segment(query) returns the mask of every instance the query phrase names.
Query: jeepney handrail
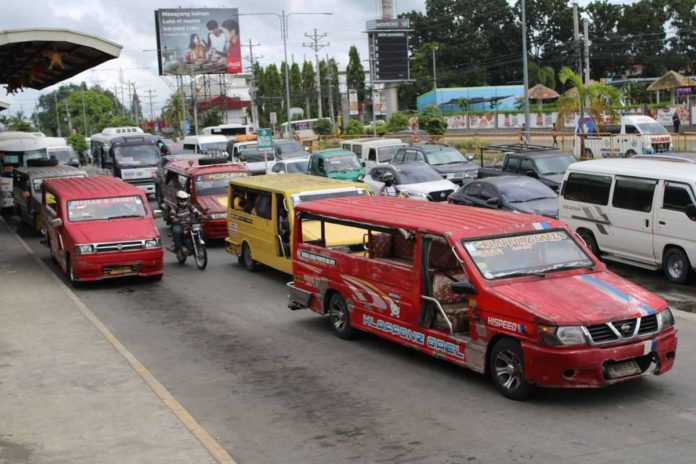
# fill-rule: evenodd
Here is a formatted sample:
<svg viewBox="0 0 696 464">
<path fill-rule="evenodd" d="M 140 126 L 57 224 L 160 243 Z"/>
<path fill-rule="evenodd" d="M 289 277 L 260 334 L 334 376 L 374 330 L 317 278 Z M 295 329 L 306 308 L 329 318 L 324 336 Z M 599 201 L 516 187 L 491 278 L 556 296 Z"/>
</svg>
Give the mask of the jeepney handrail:
<svg viewBox="0 0 696 464">
<path fill-rule="evenodd" d="M 276 234 L 276 238 L 278 239 L 281 250 L 283 257 L 283 258 L 287 258 L 287 257 L 281 235 L 280 234 Z"/>
<path fill-rule="evenodd" d="M 454 335 L 452 323 L 450 321 L 447 315 L 438 300 L 429 296 L 421 295 L 421 298 L 427 301 L 431 302 L 435 304 L 440 314 L 444 319 L 448 326 L 450 335 Z"/>
</svg>

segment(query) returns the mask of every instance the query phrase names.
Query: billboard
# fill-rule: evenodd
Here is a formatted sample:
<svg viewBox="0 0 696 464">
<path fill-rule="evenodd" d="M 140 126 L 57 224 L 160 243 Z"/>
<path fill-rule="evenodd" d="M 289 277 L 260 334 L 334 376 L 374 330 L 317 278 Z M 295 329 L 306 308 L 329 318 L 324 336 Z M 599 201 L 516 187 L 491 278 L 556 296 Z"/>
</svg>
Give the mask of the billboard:
<svg viewBox="0 0 696 464">
<path fill-rule="evenodd" d="M 236 8 L 179 8 L 155 10 L 155 18 L 158 52 L 159 75 L 168 75 L 219 74 L 224 73 L 233 74 L 242 72 L 242 64 L 238 12 Z"/>
<path fill-rule="evenodd" d="M 359 115 L 359 109 L 358 94 L 357 90 L 349 89 L 348 93 L 349 97 L 349 114 L 352 116 Z"/>
<path fill-rule="evenodd" d="M 374 82 L 401 82 L 410 80 L 409 59 L 409 39 L 410 25 L 408 19 L 401 18 L 397 20 L 376 20 L 368 22 L 368 41 L 370 56 L 372 60 L 372 69 Z"/>
</svg>

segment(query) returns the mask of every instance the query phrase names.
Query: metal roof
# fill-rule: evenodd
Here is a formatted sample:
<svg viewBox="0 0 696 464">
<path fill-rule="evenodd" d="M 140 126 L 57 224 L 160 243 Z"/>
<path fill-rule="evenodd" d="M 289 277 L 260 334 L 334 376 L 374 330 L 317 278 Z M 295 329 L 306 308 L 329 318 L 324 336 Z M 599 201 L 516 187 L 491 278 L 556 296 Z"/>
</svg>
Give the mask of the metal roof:
<svg viewBox="0 0 696 464">
<path fill-rule="evenodd" d="M 367 185 L 363 183 L 340 180 L 304 174 L 289 173 L 281 175 L 266 175 L 234 178 L 229 183 L 246 188 L 270 191 L 281 193 L 292 193 L 306 191 L 346 187 L 356 187 L 368 190 Z"/>
<path fill-rule="evenodd" d="M 536 215 L 493 210 L 442 203 L 376 196 L 372 197 L 356 197 L 358 196 L 314 201 L 298 205 L 295 211 L 304 211 L 328 217 L 360 223 L 407 230 L 418 230 L 438 235 L 452 234 L 458 238 L 508 234 L 534 231 L 544 228 L 562 227 L 563 222 Z"/>
<path fill-rule="evenodd" d="M 42 167 L 15 167 L 14 172 L 28 175 L 31 179 L 52 178 L 66 176 L 73 176 L 83 174 L 86 178 L 88 174 L 83 170 L 71 166 L 63 165 L 56 165 L 58 166 Z"/>
<path fill-rule="evenodd" d="M 583 161 L 571 164 L 568 168 L 566 172 L 576 172 L 619 175 L 655 179 L 670 178 L 674 180 L 684 180 L 693 182 L 696 178 L 696 164 L 689 163 L 669 162 L 662 160 L 657 160 L 629 158 L 614 158 L 610 159 L 600 159 Z"/>
<path fill-rule="evenodd" d="M 215 164 L 199 165 L 199 160 L 202 158 L 193 158 L 188 160 L 180 160 L 174 161 L 166 165 L 164 169 L 175 171 L 187 175 L 196 175 L 211 172 L 249 172 L 244 164 L 240 163 L 227 162 L 225 158 L 221 158 L 219 163 Z"/>
<path fill-rule="evenodd" d="M 105 198 L 136 195 L 140 196 L 144 195 L 143 191 L 134 185 L 129 184 L 118 178 L 107 176 L 91 176 L 93 177 L 80 178 L 48 179 L 44 181 L 44 185 L 61 198 L 62 201 L 82 199 Z"/>
<path fill-rule="evenodd" d="M 7 84 L 10 90 L 25 87 L 39 90 L 62 81 L 120 55 L 122 46 L 98 37 L 65 29 L 22 29 L 18 30 L 0 31 L 0 84 Z"/>
</svg>

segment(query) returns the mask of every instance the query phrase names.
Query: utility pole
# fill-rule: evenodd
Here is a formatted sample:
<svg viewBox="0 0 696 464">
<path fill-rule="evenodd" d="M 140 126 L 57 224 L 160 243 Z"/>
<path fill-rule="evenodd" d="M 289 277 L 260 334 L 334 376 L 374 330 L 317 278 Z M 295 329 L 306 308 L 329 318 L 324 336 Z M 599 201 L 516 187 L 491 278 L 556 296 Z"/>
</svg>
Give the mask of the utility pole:
<svg viewBox="0 0 696 464">
<path fill-rule="evenodd" d="M 335 116 L 333 96 L 333 71 L 334 61 L 333 59 L 329 60 L 329 57 L 327 53 L 326 57 L 327 67 L 327 84 L 329 95 L 328 94 L 330 117 L 332 128 L 332 132 L 334 136 L 336 132 Z"/>
<path fill-rule="evenodd" d="M 522 33 L 523 57 L 523 75 L 524 97 L 524 116 L 525 122 L 524 122 L 526 133 L 523 134 L 523 140 L 529 140 L 530 119 L 529 108 L 529 92 L 528 69 L 527 29 L 526 20 L 526 0 L 521 0 L 521 11 Z"/>
<path fill-rule="evenodd" d="M 589 85 L 590 81 L 590 58 L 589 49 L 590 45 L 589 38 L 589 27 L 588 20 L 584 18 L 583 23 L 584 49 L 585 66 L 584 67 L 584 81 L 585 85 Z"/>
<path fill-rule="evenodd" d="M 573 40 L 575 46 L 576 54 L 576 71 L 578 75 L 582 76 L 582 55 L 580 37 L 579 21 L 578 10 L 578 5 L 575 1 L 572 5 L 573 23 L 573 29 L 574 33 Z"/>
<path fill-rule="evenodd" d="M 58 90 L 53 93 L 54 97 L 54 102 L 56 117 L 57 132 L 57 136 L 60 137 L 63 135 L 61 133 L 60 122 L 59 112 L 57 95 Z"/>
<path fill-rule="evenodd" d="M 86 108 L 84 96 L 84 92 L 81 92 L 82 107 L 83 117 L 83 123 L 84 135 L 85 137 L 89 137 L 89 132 L 87 124 L 86 112 Z"/>
<path fill-rule="evenodd" d="M 121 94 L 122 110 L 122 114 L 125 118 L 126 114 L 126 110 L 124 90 L 124 85 L 122 68 L 119 68 L 120 74 L 120 86 Z"/>
<path fill-rule="evenodd" d="M 250 90 L 251 102 L 251 107 L 254 130 L 258 130 L 259 126 L 258 113 L 258 109 L 256 103 L 256 93 L 255 68 L 255 61 L 253 53 L 253 46 L 260 46 L 260 44 L 252 44 L 251 38 L 248 45 L 249 49 L 249 60 L 251 68 L 251 86 Z"/>
<path fill-rule="evenodd" d="M 68 123 L 68 136 L 72 135 L 72 122 L 70 112 L 69 114 L 68 101 L 64 100 L 66 114 L 66 118 Z"/>
<path fill-rule="evenodd" d="M 433 85 L 435 101 L 435 104 L 438 108 L 439 112 L 440 108 L 438 104 L 437 84 L 436 63 L 436 52 L 438 48 L 439 47 L 435 46 L 431 49 L 432 57 L 433 79 Z"/>
<path fill-rule="evenodd" d="M 153 94 L 156 93 L 154 89 L 149 89 L 145 91 L 148 93 L 149 102 L 150 114 L 150 121 L 154 121 L 153 106 Z"/>
<path fill-rule="evenodd" d="M 318 118 L 322 118 L 322 106 L 321 83 L 321 79 L 319 63 L 319 50 L 330 45 L 330 43 L 320 44 L 319 41 L 327 36 L 326 32 L 320 35 L 318 35 L 316 27 L 314 30 L 314 34 L 310 35 L 305 33 L 305 37 L 309 38 L 313 43 L 308 44 L 304 43 L 302 45 L 309 48 L 313 49 L 315 52 L 316 70 L 317 68 L 316 79 L 317 90 L 318 106 Z"/>
</svg>

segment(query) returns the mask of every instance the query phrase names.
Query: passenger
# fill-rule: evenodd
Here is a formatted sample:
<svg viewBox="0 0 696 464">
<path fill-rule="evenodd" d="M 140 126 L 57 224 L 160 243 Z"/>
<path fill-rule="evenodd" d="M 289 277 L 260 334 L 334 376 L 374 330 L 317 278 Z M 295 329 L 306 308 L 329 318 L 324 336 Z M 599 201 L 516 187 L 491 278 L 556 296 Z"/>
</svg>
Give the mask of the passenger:
<svg viewBox="0 0 696 464">
<path fill-rule="evenodd" d="M 382 179 L 384 183 L 379 192 L 379 196 L 383 196 L 396 197 L 400 195 L 400 191 L 396 185 L 394 185 L 394 175 L 390 172 L 388 172 L 383 175 Z"/>
</svg>

